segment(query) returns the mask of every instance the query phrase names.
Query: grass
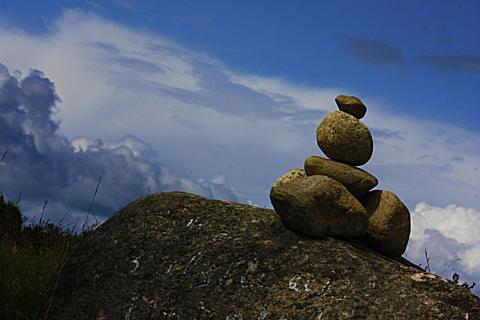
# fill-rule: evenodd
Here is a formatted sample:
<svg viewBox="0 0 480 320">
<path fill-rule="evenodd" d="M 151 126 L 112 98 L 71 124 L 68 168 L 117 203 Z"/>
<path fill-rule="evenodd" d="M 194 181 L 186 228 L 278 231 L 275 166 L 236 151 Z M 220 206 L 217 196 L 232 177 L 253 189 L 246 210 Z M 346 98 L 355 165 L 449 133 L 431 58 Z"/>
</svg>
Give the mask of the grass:
<svg viewBox="0 0 480 320">
<path fill-rule="evenodd" d="M 10 201 L 5 201 L 4 197 L 0 194 L 0 319 L 14 320 L 19 319 L 36 319 L 40 301 L 50 283 L 55 280 L 68 254 L 89 230 L 77 235 L 73 229 L 66 229 L 45 221 L 35 225 L 25 226 L 25 219 L 16 205 Z"/>
<path fill-rule="evenodd" d="M 55 248 L 27 248 L 20 246 L 15 252 L 11 246 L 2 244 L 0 247 L 0 268 L 2 276 L 0 280 L 0 310 L 1 318 L 10 319 L 34 319 L 37 308 L 37 304 L 40 298 L 52 277 L 56 272 L 64 257 L 63 252 Z"/>
</svg>

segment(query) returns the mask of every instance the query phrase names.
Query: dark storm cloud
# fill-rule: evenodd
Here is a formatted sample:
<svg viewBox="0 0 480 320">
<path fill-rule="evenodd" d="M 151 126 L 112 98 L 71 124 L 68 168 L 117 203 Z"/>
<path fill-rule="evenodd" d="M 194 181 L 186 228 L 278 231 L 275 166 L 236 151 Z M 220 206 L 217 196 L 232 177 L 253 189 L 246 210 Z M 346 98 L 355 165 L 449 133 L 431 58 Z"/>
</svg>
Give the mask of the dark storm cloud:
<svg viewBox="0 0 480 320">
<path fill-rule="evenodd" d="M 346 51 L 353 57 L 363 62 L 382 68 L 395 67 L 403 65 L 403 58 L 400 50 L 395 48 L 384 42 L 376 40 L 357 39 L 346 35 L 338 35 L 344 42 Z"/>
<path fill-rule="evenodd" d="M 77 211 L 86 211 L 99 177 L 103 176 L 95 204 L 95 209 L 98 215 L 107 216 L 128 202 L 149 192 L 177 190 L 195 193 L 208 197 L 217 197 L 235 201 L 239 200 L 233 191 L 224 184 L 207 181 L 195 181 L 173 175 L 168 169 L 154 161 L 156 155 L 148 144 L 132 136 L 127 136 L 117 142 L 105 142 L 84 138 L 80 138 L 70 142 L 59 130 L 59 124 L 52 119 L 59 99 L 56 94 L 54 84 L 39 71 L 33 70 L 25 79 L 18 79 L 10 74 L 7 68 L 0 63 L 0 151 L 2 155 L 8 151 L 0 167 L 0 191 L 11 198 L 16 197 L 21 191 L 25 202 L 41 204 L 46 200 L 57 203 L 60 207 L 74 206 Z M 57 212 L 50 215 L 51 220 L 58 219 L 64 212 Z"/>
<path fill-rule="evenodd" d="M 476 55 L 422 55 L 417 58 L 422 62 L 431 65 L 441 70 L 450 71 L 459 71 L 473 73 L 480 73 L 480 56 Z"/>
</svg>

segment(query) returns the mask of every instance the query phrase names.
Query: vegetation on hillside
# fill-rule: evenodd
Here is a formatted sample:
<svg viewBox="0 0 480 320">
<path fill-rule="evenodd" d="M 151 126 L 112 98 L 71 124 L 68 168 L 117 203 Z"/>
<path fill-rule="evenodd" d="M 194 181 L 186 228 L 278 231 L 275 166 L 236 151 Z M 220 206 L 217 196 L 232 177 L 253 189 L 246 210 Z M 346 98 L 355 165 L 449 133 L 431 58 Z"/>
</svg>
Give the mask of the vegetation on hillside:
<svg viewBox="0 0 480 320">
<path fill-rule="evenodd" d="M 4 200 L 4 196 L 0 193 L 0 320 L 7 319 L 11 320 L 20 319 L 36 319 L 39 301 L 50 283 L 55 280 L 68 254 L 86 233 L 76 234 L 73 229 L 64 228 L 46 221 L 41 221 L 37 224 L 27 225 L 24 217 L 14 202 Z"/>
</svg>

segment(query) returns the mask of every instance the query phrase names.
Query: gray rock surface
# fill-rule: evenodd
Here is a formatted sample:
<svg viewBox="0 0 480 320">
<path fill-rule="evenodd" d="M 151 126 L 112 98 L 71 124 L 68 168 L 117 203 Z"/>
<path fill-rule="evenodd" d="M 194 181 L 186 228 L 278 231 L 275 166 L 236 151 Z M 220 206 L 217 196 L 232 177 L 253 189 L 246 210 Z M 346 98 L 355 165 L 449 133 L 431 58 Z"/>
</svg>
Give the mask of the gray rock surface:
<svg viewBox="0 0 480 320">
<path fill-rule="evenodd" d="M 339 109 L 340 110 L 350 114 L 354 116 L 359 119 L 363 118 L 367 111 L 366 107 L 362 101 L 358 98 L 354 96 L 339 95 L 335 99 L 335 101 Z"/>
<path fill-rule="evenodd" d="M 277 187 L 285 184 L 297 179 L 305 178 L 307 176 L 305 170 L 300 168 L 294 168 L 289 171 L 278 178 L 276 180 L 272 185 L 273 187 Z"/>
<path fill-rule="evenodd" d="M 174 192 L 151 195 L 133 202 L 118 212 L 83 240 L 67 260 L 58 279 L 52 279 L 51 291 L 46 295 L 44 309 L 37 319 L 42 319 L 52 297 L 47 320 L 135 319 L 278 319 L 320 319 L 324 320 L 353 319 L 480 319 L 480 299 L 468 291 L 441 278 L 425 272 L 404 260 L 386 258 L 357 242 L 331 238 L 315 239 L 304 237 L 285 229 L 277 214 L 272 210 L 229 202 L 207 199 L 191 194 Z"/>
<path fill-rule="evenodd" d="M 306 176 L 319 175 L 323 175 L 334 179 L 342 183 L 356 198 L 360 198 L 377 185 L 378 181 L 374 176 L 363 170 L 343 163 L 318 156 L 311 156 L 306 159 L 304 165 Z"/>
<path fill-rule="evenodd" d="M 369 129 L 355 117 L 342 111 L 335 111 L 328 114 L 320 123 L 316 131 L 317 143 L 321 150 L 331 159 L 356 166 L 365 164 L 371 158 L 373 151 L 373 140 Z"/>
<path fill-rule="evenodd" d="M 376 190 L 370 192 L 360 200 L 369 214 L 369 220 L 367 232 L 365 239 L 367 243 L 380 252 L 391 257 L 397 257 L 402 255 L 406 248 L 409 238 L 411 229 L 410 214 L 407 208 L 395 194 L 391 192 L 382 190 Z"/>
<path fill-rule="evenodd" d="M 273 207 L 287 227 L 300 233 L 305 235 L 317 237 L 337 235 L 338 236 L 360 236 L 366 231 L 368 220 L 367 214 L 365 209 L 357 199 L 339 182 L 326 176 L 316 175 L 296 180 L 278 187 L 272 187 L 270 197 Z"/>
</svg>

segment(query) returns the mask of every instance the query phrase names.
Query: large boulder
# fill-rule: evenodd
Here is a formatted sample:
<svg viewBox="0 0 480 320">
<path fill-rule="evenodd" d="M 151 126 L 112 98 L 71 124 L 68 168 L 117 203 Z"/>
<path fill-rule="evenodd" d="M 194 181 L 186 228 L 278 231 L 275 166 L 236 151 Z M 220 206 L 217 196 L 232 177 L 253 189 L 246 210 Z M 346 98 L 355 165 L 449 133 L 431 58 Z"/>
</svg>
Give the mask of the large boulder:
<svg viewBox="0 0 480 320">
<path fill-rule="evenodd" d="M 355 117 L 347 113 L 340 111 L 335 111 L 328 114 L 320 123 L 316 131 L 317 143 L 320 148 L 329 158 L 342 162 L 356 166 L 366 164 L 371 157 L 373 152 L 373 140 L 369 129 Z"/>
<path fill-rule="evenodd" d="M 323 175 L 334 179 L 342 183 L 355 197 L 360 198 L 377 185 L 378 181 L 374 176 L 363 170 L 343 163 L 318 156 L 311 156 L 306 159 L 304 165 L 306 176 L 319 175 Z"/>
<path fill-rule="evenodd" d="M 403 259 L 390 259 L 352 240 L 330 238 L 318 239 L 307 238 L 286 229 L 274 211 L 236 203 L 207 199 L 191 194 L 173 192 L 153 195 L 139 199 L 122 209 L 85 238 L 67 259 L 58 279 L 52 279 L 51 291 L 46 296 L 43 310 L 37 318 L 50 320 L 135 319 L 386 319 L 479 319 L 480 299 L 467 290 L 444 279 L 424 272 Z"/>
<path fill-rule="evenodd" d="M 287 227 L 302 234 L 315 237 L 330 236 L 334 235 L 339 236 L 359 236 L 365 233 L 368 224 L 368 220 L 366 210 L 356 198 L 339 182 L 326 176 L 316 175 L 296 180 L 278 187 L 271 187 L 270 198 L 273 206 L 275 210 L 280 216 Z"/>
<path fill-rule="evenodd" d="M 397 257 L 402 255 L 406 249 L 410 234 L 411 229 L 410 214 L 407 208 L 395 194 L 391 192 L 382 190 L 376 190 L 369 193 L 360 200 L 367 211 L 369 216 L 368 228 L 364 239 L 374 248 L 385 255 L 392 257 Z"/>
</svg>

